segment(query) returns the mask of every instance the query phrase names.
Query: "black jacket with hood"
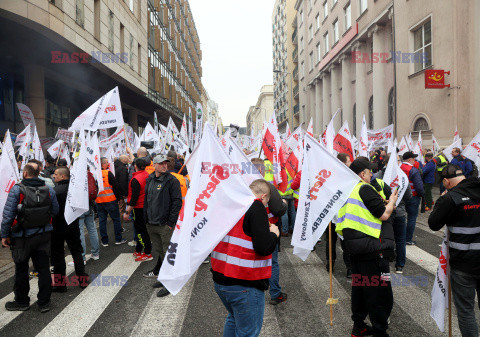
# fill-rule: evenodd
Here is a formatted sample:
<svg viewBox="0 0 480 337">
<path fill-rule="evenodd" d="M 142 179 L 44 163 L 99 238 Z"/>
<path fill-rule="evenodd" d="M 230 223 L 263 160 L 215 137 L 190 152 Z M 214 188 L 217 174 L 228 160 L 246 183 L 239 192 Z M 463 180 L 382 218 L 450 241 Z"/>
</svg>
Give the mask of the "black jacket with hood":
<svg viewBox="0 0 480 337">
<path fill-rule="evenodd" d="M 175 226 L 182 206 L 182 195 L 179 181 L 174 176 L 168 172 L 156 177 L 155 172 L 152 172 L 147 179 L 145 189 L 144 214 L 147 223 L 151 225 L 167 225 L 171 227 Z"/>
</svg>

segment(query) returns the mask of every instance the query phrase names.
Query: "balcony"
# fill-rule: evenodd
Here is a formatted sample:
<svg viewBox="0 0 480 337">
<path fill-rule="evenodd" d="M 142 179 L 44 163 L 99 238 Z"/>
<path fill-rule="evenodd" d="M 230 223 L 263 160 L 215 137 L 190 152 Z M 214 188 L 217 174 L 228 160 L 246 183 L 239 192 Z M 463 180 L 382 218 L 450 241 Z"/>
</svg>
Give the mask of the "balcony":
<svg viewBox="0 0 480 337">
<path fill-rule="evenodd" d="M 293 62 L 298 63 L 298 50 L 296 47 L 292 53 Z"/>
<path fill-rule="evenodd" d="M 295 98 L 299 96 L 299 88 L 298 83 L 293 89 L 293 95 Z"/>
<path fill-rule="evenodd" d="M 294 107 L 294 115 L 298 114 L 299 112 L 299 104 L 296 104 Z"/>
<path fill-rule="evenodd" d="M 292 34 L 292 40 L 293 44 L 297 44 L 298 40 L 297 39 L 297 30 L 296 28 Z"/>
</svg>

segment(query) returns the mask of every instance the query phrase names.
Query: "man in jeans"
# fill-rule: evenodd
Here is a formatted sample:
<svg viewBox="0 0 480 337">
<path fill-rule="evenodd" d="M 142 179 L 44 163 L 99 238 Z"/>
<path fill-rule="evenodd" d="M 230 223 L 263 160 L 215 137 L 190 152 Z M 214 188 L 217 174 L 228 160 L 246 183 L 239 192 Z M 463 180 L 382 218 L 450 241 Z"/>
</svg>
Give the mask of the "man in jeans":
<svg viewBox="0 0 480 337">
<path fill-rule="evenodd" d="M 437 201 L 432 212 L 429 217 L 428 223 L 431 230 L 440 230 L 444 225 L 448 226 L 449 238 L 449 253 L 450 275 L 453 298 L 456 307 L 459 327 L 463 337 L 478 337 L 478 326 L 476 320 L 475 305 L 475 295 L 479 296 L 480 284 L 480 251 L 478 247 L 480 243 L 480 207 L 480 180 L 476 178 L 466 179 L 460 166 L 449 164 L 442 170 L 442 182 L 447 190 Z"/>
<path fill-rule="evenodd" d="M 118 202 L 123 199 L 118 187 L 118 184 L 113 173 L 109 171 L 109 162 L 107 158 L 103 157 L 101 159 L 103 186 L 104 184 L 104 190 L 100 191 L 96 200 L 99 219 L 99 225 L 101 237 L 101 243 L 104 248 L 109 246 L 107 230 L 107 216 L 110 215 L 114 224 L 115 240 L 115 244 L 119 245 L 127 242 L 122 237 L 122 231 L 119 208 Z"/>
<path fill-rule="evenodd" d="M 142 275 L 148 278 L 157 278 L 167 249 L 182 206 L 182 198 L 180 184 L 178 180 L 169 172 L 167 164 L 169 161 L 165 155 L 158 155 L 153 159 L 154 172 L 150 174 L 146 181 L 145 189 L 144 212 L 147 229 L 152 243 L 153 255 L 157 257 L 157 261 L 154 269 Z M 168 296 L 169 292 L 158 280 L 153 286 L 155 288 L 161 288 L 157 294 L 158 297 Z"/>
<path fill-rule="evenodd" d="M 401 168 L 407 176 L 409 180 L 409 184 L 411 189 L 412 194 L 412 198 L 406 202 L 407 221 L 406 236 L 406 245 L 415 245 L 416 243 L 413 239 L 413 235 L 415 228 L 419 210 L 421 199 L 424 194 L 424 187 L 421 175 L 418 169 L 414 168 L 415 159 L 418 155 L 411 152 L 406 152 L 403 156 L 403 161 Z"/>
<path fill-rule="evenodd" d="M 425 156 L 426 163 L 423 169 L 423 178 L 425 194 L 425 210 L 430 211 L 433 205 L 432 188 L 435 181 L 436 165 L 433 159 L 433 154 L 429 151 Z"/>
</svg>

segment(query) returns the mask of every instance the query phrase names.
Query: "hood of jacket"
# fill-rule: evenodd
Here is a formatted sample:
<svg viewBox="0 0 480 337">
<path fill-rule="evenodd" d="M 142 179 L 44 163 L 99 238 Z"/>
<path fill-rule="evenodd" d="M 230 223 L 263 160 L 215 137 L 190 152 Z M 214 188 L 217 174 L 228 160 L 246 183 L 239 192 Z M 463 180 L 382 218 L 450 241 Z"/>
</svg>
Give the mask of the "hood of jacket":
<svg viewBox="0 0 480 337">
<path fill-rule="evenodd" d="M 39 178 L 24 178 L 21 182 L 23 185 L 31 187 L 38 187 L 43 186 L 45 185 L 45 181 L 44 181 Z"/>
</svg>

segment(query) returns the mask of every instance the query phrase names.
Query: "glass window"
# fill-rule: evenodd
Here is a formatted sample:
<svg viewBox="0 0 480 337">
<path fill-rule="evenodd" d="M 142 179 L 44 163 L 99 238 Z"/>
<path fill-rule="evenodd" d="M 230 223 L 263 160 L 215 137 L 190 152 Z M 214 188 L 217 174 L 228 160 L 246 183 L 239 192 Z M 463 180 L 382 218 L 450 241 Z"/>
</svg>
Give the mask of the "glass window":
<svg viewBox="0 0 480 337">
<path fill-rule="evenodd" d="M 339 38 L 339 33 L 338 22 L 338 18 L 333 24 L 334 43 L 338 42 Z"/>
<path fill-rule="evenodd" d="M 368 107 L 368 126 L 370 130 L 373 130 L 374 128 L 374 120 L 373 103 L 373 95 L 372 95 L 369 100 Z"/>
<path fill-rule="evenodd" d="M 321 46 L 320 42 L 316 45 L 317 55 L 317 61 L 318 63 L 321 59 Z"/>
<path fill-rule="evenodd" d="M 392 88 L 389 93 L 388 100 L 388 123 L 389 125 L 394 123 L 395 121 L 395 105 L 394 88 Z"/>
<path fill-rule="evenodd" d="M 310 70 L 313 70 L 314 64 L 314 60 L 313 51 L 312 51 L 309 56 L 310 66 Z"/>
<path fill-rule="evenodd" d="M 367 0 L 359 0 L 359 4 L 360 14 L 362 14 L 367 8 Z"/>
<path fill-rule="evenodd" d="M 414 63 L 415 67 L 414 68 L 415 72 L 422 70 L 432 65 L 432 50 L 431 27 L 431 21 L 428 21 L 420 27 L 416 29 L 413 33 L 414 41 L 414 54 L 415 52 Z"/>
<path fill-rule="evenodd" d="M 351 6 L 349 2 L 348 5 L 344 8 L 345 26 L 345 31 L 347 31 L 351 26 Z"/>
<path fill-rule="evenodd" d="M 76 23 L 83 27 L 84 25 L 84 0 L 76 0 Z"/>
<path fill-rule="evenodd" d="M 309 41 L 313 39 L 313 27 L 314 26 L 310 25 L 309 30 Z"/>
<path fill-rule="evenodd" d="M 134 0 L 129 0 L 129 9 L 132 11 L 130 12 L 134 12 Z"/>
<path fill-rule="evenodd" d="M 301 67 L 301 78 L 303 78 L 305 74 L 304 60 L 303 62 L 302 60 Z"/>
<path fill-rule="evenodd" d="M 324 36 L 324 52 L 325 50 L 324 54 L 327 54 L 329 51 L 329 40 L 328 31 Z"/>
<path fill-rule="evenodd" d="M 303 23 L 303 18 L 304 20 L 303 15 L 303 10 L 301 10 L 300 13 L 300 24 Z"/>
<path fill-rule="evenodd" d="M 420 131 L 429 130 L 428 122 L 427 122 L 425 118 L 421 117 L 417 119 L 414 125 L 414 131 Z"/>
<path fill-rule="evenodd" d="M 328 1 L 325 1 L 323 5 L 323 9 L 324 19 L 328 16 Z"/>
<path fill-rule="evenodd" d="M 318 13 L 315 19 L 316 25 L 316 26 L 317 31 L 320 27 L 321 22 L 320 21 L 320 16 Z"/>
<path fill-rule="evenodd" d="M 114 16 L 112 11 L 110 9 L 109 14 L 109 22 L 108 41 L 108 48 L 112 53 L 114 50 Z"/>
<path fill-rule="evenodd" d="M 304 47 L 304 40 L 302 36 L 300 39 L 300 43 L 301 51 L 303 51 Z"/>
</svg>

